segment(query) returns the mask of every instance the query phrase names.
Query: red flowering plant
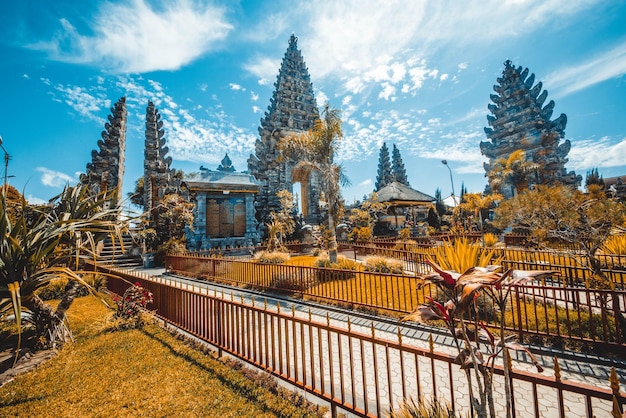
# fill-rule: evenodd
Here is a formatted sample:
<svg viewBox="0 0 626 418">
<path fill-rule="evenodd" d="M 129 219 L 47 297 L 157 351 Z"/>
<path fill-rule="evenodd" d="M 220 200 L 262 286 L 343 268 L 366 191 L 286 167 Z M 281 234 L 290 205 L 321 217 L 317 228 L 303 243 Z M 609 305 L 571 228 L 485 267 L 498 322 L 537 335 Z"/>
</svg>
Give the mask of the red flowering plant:
<svg viewBox="0 0 626 418">
<path fill-rule="evenodd" d="M 514 336 L 505 336 L 504 312 L 513 286 L 524 284 L 528 281 L 558 274 L 554 271 L 532 271 L 508 270 L 503 273 L 498 272 L 501 266 L 471 267 L 462 273 L 443 269 L 433 261 L 427 260 L 434 272 L 419 277 L 419 288 L 432 283 L 440 290 L 438 300 L 429 297 L 429 303 L 420 306 L 412 313 L 401 320 L 421 322 L 436 320 L 442 320 L 453 338 L 458 354 L 456 361 L 465 372 L 468 381 L 469 395 L 474 409 L 478 417 L 496 416 L 493 394 L 493 371 L 496 360 L 501 354 L 504 366 L 507 418 L 511 413 L 511 393 L 508 362 L 508 349 L 525 351 L 529 355 L 539 372 L 543 370 L 528 349 L 513 341 Z M 481 294 L 492 300 L 501 314 L 497 338 L 483 322 L 478 320 L 477 300 Z M 475 397 L 472 381 L 475 377 L 479 398 Z"/>
<path fill-rule="evenodd" d="M 119 319 L 135 321 L 138 326 L 140 323 L 140 314 L 146 310 L 147 306 L 153 302 L 153 296 L 151 292 L 143 287 L 139 282 L 137 282 L 127 289 L 122 297 L 116 296 L 114 298 L 117 308 L 115 315 Z"/>
</svg>

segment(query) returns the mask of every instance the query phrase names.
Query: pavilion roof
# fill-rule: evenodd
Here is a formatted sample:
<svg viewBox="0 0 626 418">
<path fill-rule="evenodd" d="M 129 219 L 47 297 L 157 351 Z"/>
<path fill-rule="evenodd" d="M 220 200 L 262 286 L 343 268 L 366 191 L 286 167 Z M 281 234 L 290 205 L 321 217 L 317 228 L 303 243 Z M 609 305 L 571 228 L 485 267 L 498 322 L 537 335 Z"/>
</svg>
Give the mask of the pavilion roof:
<svg viewBox="0 0 626 418">
<path fill-rule="evenodd" d="M 385 202 L 406 204 L 417 203 L 431 203 L 436 200 L 434 197 L 430 196 L 398 182 L 393 182 L 380 189 L 377 193 L 379 202 Z"/>
</svg>

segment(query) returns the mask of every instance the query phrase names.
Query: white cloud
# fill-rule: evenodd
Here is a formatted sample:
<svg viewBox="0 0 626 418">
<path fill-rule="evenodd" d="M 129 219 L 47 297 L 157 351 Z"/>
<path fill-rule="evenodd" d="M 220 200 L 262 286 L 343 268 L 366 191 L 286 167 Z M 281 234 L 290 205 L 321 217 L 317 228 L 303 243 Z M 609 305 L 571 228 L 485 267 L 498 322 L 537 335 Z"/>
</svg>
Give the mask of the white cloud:
<svg viewBox="0 0 626 418">
<path fill-rule="evenodd" d="M 234 91 L 246 91 L 246 89 L 242 86 L 238 84 L 234 83 L 229 83 L 229 88 Z"/>
<path fill-rule="evenodd" d="M 78 179 L 69 175 L 43 167 L 37 167 L 36 170 L 41 173 L 41 183 L 46 186 L 53 187 L 57 188 L 62 187 L 69 183 L 77 183 Z"/>
<path fill-rule="evenodd" d="M 572 147 L 568 155 L 569 161 L 565 168 L 576 170 L 586 170 L 599 167 L 616 167 L 626 165 L 626 138 L 616 141 L 608 137 L 603 137 L 599 139 L 589 139 L 572 141 Z"/>
<path fill-rule="evenodd" d="M 53 98 L 68 105 L 75 111 L 82 116 L 104 125 L 105 120 L 100 115 L 103 110 L 111 108 L 111 100 L 106 97 L 106 92 L 97 90 L 93 91 L 89 91 L 82 87 L 76 86 L 69 86 L 58 84 L 54 86 L 56 93 L 52 92 Z M 55 98 L 57 93 L 61 95 L 60 99 Z M 49 86 L 49 79 L 43 82 Z"/>
<path fill-rule="evenodd" d="M 361 187 L 370 186 L 373 184 L 372 179 L 369 179 L 369 178 L 361 182 L 357 185 L 357 187 Z"/>
<path fill-rule="evenodd" d="M 590 58 L 586 61 L 579 64 L 558 69 L 546 77 L 544 84 L 550 86 L 555 98 L 562 97 L 610 79 L 616 78 L 626 74 L 626 39 L 622 42 Z"/>
<path fill-rule="evenodd" d="M 48 201 L 32 195 L 27 195 L 26 198 L 27 202 L 32 205 L 43 205 L 48 203 Z"/>
<path fill-rule="evenodd" d="M 245 70 L 258 77 L 258 85 L 268 85 L 275 79 L 280 67 L 280 59 L 276 58 L 271 59 L 264 57 L 257 58 L 252 61 L 247 63 L 243 66 Z"/>
<path fill-rule="evenodd" d="M 347 0 L 329 7 L 325 0 L 311 0 L 294 7 L 285 0 L 281 4 L 285 12 L 272 16 L 286 31 L 298 26 L 299 44 L 311 75 L 316 80 L 332 78 L 339 74 L 346 94 L 372 94 L 382 100 L 391 100 L 391 86 L 395 86 L 399 94 L 415 96 L 428 80 L 444 81 L 450 78 L 449 74 L 439 75 L 439 70 L 432 64 L 438 52 L 450 46 L 457 48 L 482 48 L 495 39 L 505 42 L 541 28 L 567 24 L 570 17 L 593 7 L 599 0 L 580 0 L 564 8 L 561 0 L 537 0 L 515 1 L 489 0 L 469 0 L 460 5 L 434 1 L 366 0 Z M 279 64 L 267 65 L 267 58 L 260 56 L 246 67 L 266 83 L 276 74 Z M 456 62 L 459 71 L 468 69 L 468 62 Z"/>
<path fill-rule="evenodd" d="M 103 3 L 97 15 L 93 17 L 90 31 L 94 35 L 81 35 L 68 19 L 60 19 L 61 28 L 50 41 L 29 44 L 30 48 L 47 52 L 51 58 L 59 61 L 92 65 L 105 68 L 117 73 L 134 72 L 147 72 L 159 70 L 176 70 L 206 53 L 218 48 L 219 44 L 234 27 L 227 21 L 224 8 L 196 1 L 179 0 L 163 3 L 161 8 L 154 7 L 151 2 L 144 0 L 133 0 L 129 2 L 111 3 Z"/>
<path fill-rule="evenodd" d="M 28 79 L 30 78 L 28 74 L 24 73 L 22 76 L 23 78 Z"/>
</svg>

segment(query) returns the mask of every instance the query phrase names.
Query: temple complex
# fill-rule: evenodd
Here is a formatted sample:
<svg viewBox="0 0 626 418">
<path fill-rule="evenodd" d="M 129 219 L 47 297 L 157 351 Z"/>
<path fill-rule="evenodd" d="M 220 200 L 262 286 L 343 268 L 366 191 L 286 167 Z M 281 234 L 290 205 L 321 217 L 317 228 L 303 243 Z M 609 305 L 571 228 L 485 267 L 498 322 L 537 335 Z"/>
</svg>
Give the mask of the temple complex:
<svg viewBox="0 0 626 418">
<path fill-rule="evenodd" d="M 188 248 L 195 250 L 241 246 L 248 246 L 256 244 L 260 241 L 254 206 L 255 196 L 259 189 L 259 183 L 249 174 L 236 172 L 227 154 L 216 171 L 210 170 L 200 166 L 200 173 L 193 173 L 184 177 L 183 184 L 190 193 L 195 203 L 193 230 L 189 230 L 186 235 Z"/>
<path fill-rule="evenodd" d="M 115 191 L 114 197 L 119 201 L 122 197 L 122 184 L 125 164 L 126 132 L 127 113 L 126 106 L 126 98 L 122 96 L 111 109 L 111 113 L 108 117 L 108 122 L 105 123 L 104 130 L 101 134 L 102 139 L 98 140 L 98 146 L 100 150 L 92 150 L 92 162 L 87 164 L 85 174 L 81 174 L 80 178 L 80 182 L 87 185 L 93 193 L 97 193 L 107 191 Z"/>
<path fill-rule="evenodd" d="M 171 157 L 165 157 L 170 150 L 165 146 L 166 140 L 164 137 L 163 123 L 160 114 L 151 101 L 149 101 L 146 111 L 145 134 L 144 163 L 144 177 L 143 200 L 144 211 L 149 217 L 149 221 L 154 221 L 157 214 L 156 207 L 159 201 L 166 194 L 179 192 L 180 180 L 175 178 L 175 170 L 170 168 L 172 161 Z"/>
<path fill-rule="evenodd" d="M 559 143 L 565 135 L 564 131 L 567 121 L 566 115 L 562 114 L 554 120 L 550 120 L 555 104 L 552 99 L 544 106 L 548 92 L 542 89 L 542 81 L 534 85 L 535 75 L 529 73 L 528 68 L 516 67 L 507 59 L 501 78 L 496 79 L 498 83 L 493 87 L 496 94 L 490 94 L 492 103 L 487 106 L 492 115 L 487 116 L 489 126 L 484 129 L 489 141 L 481 142 L 480 147 L 482 154 L 489 158 L 489 162 L 484 164 L 485 171 L 489 172 L 497 160 L 508 158 L 513 151 L 520 150 L 525 151 L 527 160 L 538 164 L 540 168 L 529 180 L 529 185 L 558 183 L 579 186 L 583 177 L 572 171 L 567 172 L 565 166 L 571 145 L 569 139 Z M 513 188 L 509 187 L 501 187 L 505 197 L 511 197 Z"/>
<path fill-rule="evenodd" d="M 297 46 L 297 38 L 292 34 L 278 74 L 272 98 L 259 128 L 259 136 L 255 145 L 255 153 L 248 158 L 248 171 L 261 183 L 256 201 L 257 218 L 261 224 L 268 222 L 271 211 L 279 212 L 280 206 L 277 191 L 286 190 L 293 193 L 293 183 L 301 183 L 301 209 L 305 222 L 318 223 L 320 216 L 318 204 L 321 195 L 319 173 L 300 170 L 293 170 L 298 161 L 282 161 L 278 158 L 280 153 L 276 145 L 281 139 L 306 132 L 313 128 L 315 122 L 319 117 L 319 112 L 317 107 L 309 74 L 301 53 Z"/>
</svg>

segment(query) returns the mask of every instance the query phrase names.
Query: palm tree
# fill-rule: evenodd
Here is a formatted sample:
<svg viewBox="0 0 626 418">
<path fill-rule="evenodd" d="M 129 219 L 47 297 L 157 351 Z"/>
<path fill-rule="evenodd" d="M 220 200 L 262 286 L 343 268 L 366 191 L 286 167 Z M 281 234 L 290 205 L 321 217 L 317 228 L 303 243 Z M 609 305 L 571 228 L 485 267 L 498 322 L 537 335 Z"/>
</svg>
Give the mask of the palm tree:
<svg viewBox="0 0 626 418">
<path fill-rule="evenodd" d="M 22 311 L 31 314 L 23 317 L 34 324 L 38 338 L 48 347 L 64 342 L 71 335 L 65 323 L 65 313 L 72 303 L 80 283 L 93 291 L 83 278 L 82 272 L 78 270 L 79 261 L 87 258 L 95 259 L 97 243 L 108 235 L 118 238 L 121 234 L 120 230 L 119 209 L 106 193 L 92 197 L 87 186 L 66 187 L 66 189 L 46 206 L 31 206 L 23 198 L 17 216 L 9 217 L 5 194 L 0 197 L 0 233 L 4 238 L 0 244 L 0 318 L 4 319 L 11 314 L 15 315 L 20 335 L 22 330 Z M 40 299 L 35 291 L 45 286 L 54 278 L 69 278 L 62 301 L 55 310 Z"/>
<path fill-rule="evenodd" d="M 484 224 L 483 212 L 485 212 L 493 206 L 498 201 L 502 200 L 502 196 L 496 193 L 485 195 L 481 193 L 466 193 L 464 196 L 463 202 L 455 208 L 455 213 L 460 215 L 464 212 L 469 212 L 476 218 L 478 218 L 479 227 L 482 232 Z"/>
<path fill-rule="evenodd" d="M 309 173 L 315 171 L 320 175 L 324 192 L 328 203 L 328 226 L 330 233 L 329 256 L 330 262 L 336 262 L 337 256 L 337 247 L 335 225 L 335 220 L 339 218 L 342 210 L 340 186 L 348 185 L 349 181 L 345 175 L 341 166 L 334 162 L 334 153 L 339 141 L 343 136 L 341 124 L 340 113 L 337 109 L 331 109 L 327 103 L 319 118 L 312 129 L 302 134 L 285 138 L 279 142 L 278 147 L 281 152 L 281 158 L 297 161 L 294 170 L 302 170 Z"/>
<path fill-rule="evenodd" d="M 487 174 L 488 179 L 493 192 L 505 194 L 509 193 L 509 190 L 505 189 L 506 185 L 510 187 L 510 196 L 517 196 L 523 190 L 528 189 L 531 178 L 540 168 L 540 165 L 526 159 L 526 153 L 522 150 L 516 150 L 511 153 L 507 159 L 502 158 L 496 161 L 493 167 Z"/>
</svg>

